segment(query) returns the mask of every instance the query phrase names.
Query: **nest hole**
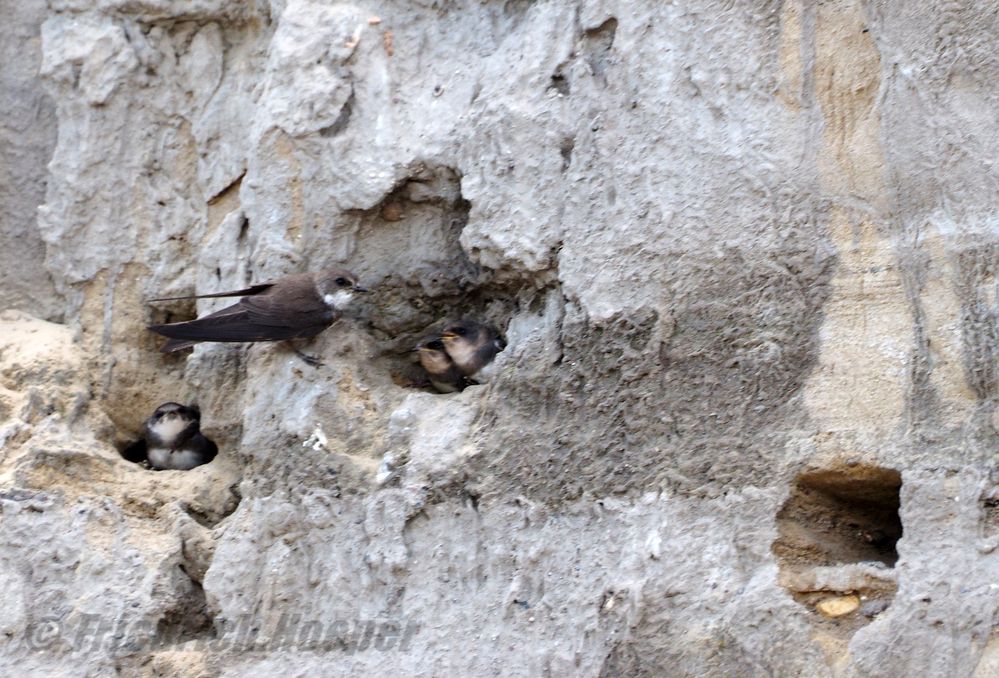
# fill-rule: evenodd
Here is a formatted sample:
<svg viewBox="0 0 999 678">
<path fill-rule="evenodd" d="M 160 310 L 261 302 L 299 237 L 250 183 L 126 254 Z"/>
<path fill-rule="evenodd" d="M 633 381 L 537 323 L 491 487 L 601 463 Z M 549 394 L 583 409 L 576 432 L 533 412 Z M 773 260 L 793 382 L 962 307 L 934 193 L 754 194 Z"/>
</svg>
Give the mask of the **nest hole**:
<svg viewBox="0 0 999 678">
<path fill-rule="evenodd" d="M 902 535 L 902 524 L 899 516 L 901 477 L 897 470 L 866 466 L 855 466 L 842 469 L 814 471 L 798 476 L 791 494 L 777 515 L 779 538 L 774 542 L 773 552 L 783 561 L 796 564 L 827 565 L 876 561 L 892 568 L 898 557 L 896 543 Z"/>
<path fill-rule="evenodd" d="M 144 435 L 145 419 L 137 429 L 143 433 L 134 433 L 119 436 L 112 442 L 119 454 L 124 460 L 139 465 L 148 470 L 156 470 L 150 459 L 148 446 Z M 198 447 L 194 449 L 203 449 L 210 459 L 190 468 L 197 468 L 211 463 L 218 455 L 219 449 L 216 441 L 203 430 L 201 432 L 200 442 L 195 441 Z M 190 446 L 186 443 L 181 449 L 185 449 Z"/>
<path fill-rule="evenodd" d="M 796 477 L 790 496 L 777 513 L 778 537 L 771 546 L 780 566 L 780 582 L 797 601 L 813 609 L 817 618 L 852 632 L 889 607 L 897 587 L 893 568 L 898 559 L 896 545 L 904 530 L 899 516 L 901 475 L 893 469 L 857 464 L 837 468 L 809 471 Z"/>
<path fill-rule="evenodd" d="M 981 523 L 983 537 L 989 537 L 999 534 L 999 485 L 993 485 L 984 492 L 981 499 L 982 518 Z"/>
<path fill-rule="evenodd" d="M 368 209 L 348 211 L 344 231 L 352 232 L 352 266 L 365 272 L 365 280 L 374 291 L 369 304 L 355 316 L 379 342 L 378 356 L 374 360 L 379 369 L 391 375 L 397 386 L 434 391 L 412 351 L 416 344 L 451 321 L 467 318 L 491 325 L 503 336 L 511 318 L 529 299 L 530 281 L 512 278 L 501 281 L 474 261 L 461 243 L 462 233 L 468 222 L 471 204 L 461 193 L 461 173 L 453 167 L 422 161 L 413 163 L 408 172 L 380 202 Z"/>
</svg>

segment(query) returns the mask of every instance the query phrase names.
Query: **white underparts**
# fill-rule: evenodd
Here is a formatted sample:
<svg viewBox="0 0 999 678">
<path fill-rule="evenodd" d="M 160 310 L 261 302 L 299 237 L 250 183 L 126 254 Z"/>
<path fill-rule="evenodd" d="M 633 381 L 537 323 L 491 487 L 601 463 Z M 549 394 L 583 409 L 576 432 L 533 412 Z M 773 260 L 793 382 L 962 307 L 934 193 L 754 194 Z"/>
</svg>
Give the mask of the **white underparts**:
<svg viewBox="0 0 999 678">
<path fill-rule="evenodd" d="M 464 367 L 475 360 L 476 348 L 472 342 L 460 338 L 451 340 L 446 343 L 448 353 L 456 364 Z"/>
<path fill-rule="evenodd" d="M 444 382 L 431 379 L 431 383 L 435 388 L 437 390 L 442 393 L 454 393 L 460 390 L 458 386 L 449 382 Z"/>
<path fill-rule="evenodd" d="M 185 417 L 167 414 L 161 420 L 151 427 L 153 432 L 161 439 L 165 441 L 172 441 L 187 428 L 191 420 Z"/>
<path fill-rule="evenodd" d="M 420 350 L 419 359 L 423 367 L 429 372 L 437 374 L 441 374 L 447 372 L 451 367 L 451 360 L 445 352 L 426 350 Z"/>
<path fill-rule="evenodd" d="M 154 468 L 162 470 L 188 470 L 194 468 L 202 463 L 202 455 L 197 452 L 185 449 L 173 450 L 166 448 L 150 448 L 147 452 L 150 465 Z"/>
<path fill-rule="evenodd" d="M 353 292 L 349 290 L 339 290 L 331 294 L 324 294 L 323 299 L 324 303 L 331 308 L 338 310 L 346 307 L 351 303 L 353 296 Z"/>
</svg>

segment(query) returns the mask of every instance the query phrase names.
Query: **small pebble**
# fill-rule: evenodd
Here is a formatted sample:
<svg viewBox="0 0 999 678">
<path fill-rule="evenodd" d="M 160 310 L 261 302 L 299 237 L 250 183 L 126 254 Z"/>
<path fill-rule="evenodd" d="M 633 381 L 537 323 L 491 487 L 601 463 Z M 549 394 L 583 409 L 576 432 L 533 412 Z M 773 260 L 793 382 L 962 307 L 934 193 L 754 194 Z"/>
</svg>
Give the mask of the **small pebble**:
<svg viewBox="0 0 999 678">
<path fill-rule="evenodd" d="M 857 595 L 851 594 L 849 595 L 832 597 L 824 599 L 816 604 L 817 611 L 826 617 L 835 618 L 849 614 L 857 610 L 860 605 L 860 601 Z"/>
</svg>

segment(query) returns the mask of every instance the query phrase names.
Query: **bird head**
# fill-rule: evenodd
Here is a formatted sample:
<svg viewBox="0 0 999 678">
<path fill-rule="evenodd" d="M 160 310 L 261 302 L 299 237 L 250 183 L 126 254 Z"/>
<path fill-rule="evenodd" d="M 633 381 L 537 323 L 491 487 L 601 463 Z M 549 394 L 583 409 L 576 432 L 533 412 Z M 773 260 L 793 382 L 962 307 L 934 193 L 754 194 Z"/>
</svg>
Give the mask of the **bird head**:
<svg viewBox="0 0 999 678">
<path fill-rule="evenodd" d="M 433 338 L 424 341 L 416 345 L 413 350 L 419 352 L 429 353 L 438 352 L 442 352 L 445 350 L 442 340 L 438 338 Z"/>
<path fill-rule="evenodd" d="M 419 343 L 414 349 L 419 359 L 420 364 L 430 373 L 443 373 L 451 368 L 452 362 L 445 349 L 444 344 L 440 338 L 432 337 Z"/>
<path fill-rule="evenodd" d="M 316 286 L 317 290 L 327 305 L 335 309 L 342 309 L 350 304 L 355 293 L 366 293 L 368 290 L 360 285 L 356 276 L 348 270 L 335 268 L 324 271 L 317 276 Z"/>
<path fill-rule="evenodd" d="M 163 440 L 169 442 L 175 440 L 177 436 L 192 426 L 200 427 L 200 410 L 195 406 L 186 406 L 173 402 L 161 404 L 146 422 L 147 431 L 154 433 Z"/>
<path fill-rule="evenodd" d="M 187 406 L 174 402 L 167 402 L 156 408 L 151 418 L 155 422 L 176 420 L 191 421 L 200 421 L 200 409 L 195 405 Z"/>
<path fill-rule="evenodd" d="M 440 339 L 445 345 L 461 341 L 474 341 L 478 333 L 478 325 L 472 321 L 466 320 L 462 320 L 446 326 L 441 333 Z"/>
</svg>

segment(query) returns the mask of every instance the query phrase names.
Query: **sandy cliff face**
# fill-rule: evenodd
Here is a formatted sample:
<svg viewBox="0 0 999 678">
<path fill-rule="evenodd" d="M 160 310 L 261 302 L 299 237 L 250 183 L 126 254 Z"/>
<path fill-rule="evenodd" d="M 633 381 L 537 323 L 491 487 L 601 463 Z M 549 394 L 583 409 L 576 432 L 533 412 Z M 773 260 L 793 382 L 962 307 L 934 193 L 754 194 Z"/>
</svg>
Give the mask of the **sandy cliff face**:
<svg viewBox="0 0 999 678">
<path fill-rule="evenodd" d="M 56 140 L 57 126 L 54 103 L 41 86 L 37 76 L 42 55 L 39 26 L 46 16 L 45 2 L 34 1 L 0 3 L 3 20 L 0 29 L 0 120 L 0 200 L 4 210 L 0 214 L 0 232 L 3 245 L 0 249 L 0 279 L 3 289 L 3 308 L 30 309 L 34 314 L 47 319 L 58 319 L 62 313 L 62 304 L 55 292 L 52 278 L 44 266 L 45 249 L 41 235 L 36 226 L 38 205 L 44 201 L 48 164 Z"/>
<path fill-rule="evenodd" d="M 5 107 L 23 92 L 55 107 L 59 139 L 11 156 L 48 186 L 33 229 L 4 223 L 5 255 L 47 285 L 42 306 L 0 315 L 0 474 L 3 665 L 53 675 L 338 675 L 387 670 L 430 675 L 993 675 L 999 668 L 996 476 L 999 229 L 996 224 L 996 14 L 937 2 L 397 2 L 55 1 L 20 5 L 21 68 L 35 59 L 29 29 L 41 16 L 39 79 L 4 90 Z M 375 293 L 309 347 L 325 364 L 313 369 L 279 346 L 200 345 L 192 354 L 162 356 L 145 324 L 189 318 L 220 306 L 213 300 L 147 305 L 144 298 L 211 292 L 330 264 L 347 264 Z M 408 386 L 408 348 L 433 321 L 467 313 L 501 326 L 509 340 L 492 383 L 451 396 Z M 151 472 L 117 454 L 158 403 L 197 401 L 220 458 L 191 472 Z M 22 286 L 5 286 L 0 307 L 32 308 Z M 26 190 L 16 196 L 21 215 L 38 203 Z"/>
</svg>

